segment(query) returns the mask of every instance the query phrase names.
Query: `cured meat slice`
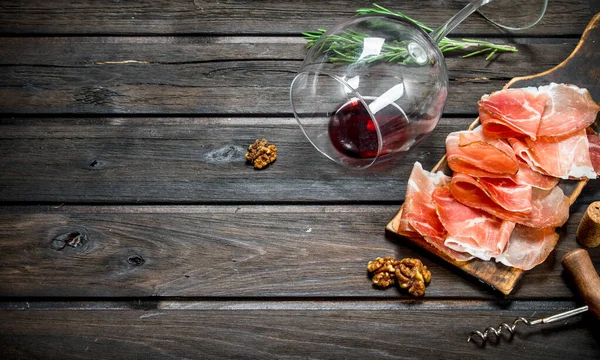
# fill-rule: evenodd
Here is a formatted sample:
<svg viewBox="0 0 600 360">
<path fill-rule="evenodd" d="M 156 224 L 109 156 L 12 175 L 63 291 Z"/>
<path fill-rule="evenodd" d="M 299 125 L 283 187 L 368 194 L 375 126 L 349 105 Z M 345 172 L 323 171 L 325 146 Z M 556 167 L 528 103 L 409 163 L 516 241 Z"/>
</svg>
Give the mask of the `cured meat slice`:
<svg viewBox="0 0 600 360">
<path fill-rule="evenodd" d="M 550 190 L 557 185 L 560 179 L 555 177 L 549 176 L 533 170 L 531 168 L 526 162 L 519 158 L 518 160 L 519 166 L 519 171 L 514 175 L 510 177 L 515 183 L 523 185 L 528 185 L 540 189 L 546 190 Z M 600 152 L 600 147 L 598 149 Z M 599 161 L 600 163 L 600 156 Z"/>
<path fill-rule="evenodd" d="M 476 199 L 487 197 L 495 203 L 508 211 L 527 213 L 531 212 L 532 208 L 532 187 L 528 185 L 519 185 L 510 179 L 479 178 L 475 178 L 462 173 L 454 173 L 451 183 L 452 189 L 464 196 L 473 195 Z M 454 189 L 460 187 L 460 191 Z M 461 201 L 470 201 L 462 199 Z"/>
<path fill-rule="evenodd" d="M 536 88 L 530 87 L 526 88 L 508 89 L 496 92 L 489 95 L 484 95 L 478 103 L 480 120 L 483 126 L 483 130 L 487 135 L 495 137 L 513 137 L 528 136 L 535 139 L 546 104 L 548 97 L 545 93 L 540 93 Z"/>
<path fill-rule="evenodd" d="M 459 261 L 466 261 L 473 257 L 469 255 L 452 250 L 443 244 L 447 234 L 446 231 L 438 217 L 435 206 L 432 200 L 432 195 L 435 189 L 450 183 L 451 178 L 445 175 L 441 172 L 433 173 L 423 170 L 422 166 L 419 162 L 415 162 L 408 181 L 405 201 L 402 208 L 402 212 L 398 234 L 410 237 L 421 236 L 430 244 L 449 256 Z"/>
<path fill-rule="evenodd" d="M 532 210 L 528 213 L 523 213 L 508 211 L 494 202 L 488 197 L 478 192 L 473 193 L 468 189 L 458 186 L 451 186 L 451 190 L 454 197 L 463 204 L 471 207 L 483 210 L 502 219 L 515 222 L 526 226 L 539 228 L 550 227 L 560 227 L 568 220 L 569 212 L 569 200 L 560 187 L 556 187 L 548 191 L 532 188 Z"/>
<path fill-rule="evenodd" d="M 496 261 L 508 266 L 519 268 L 525 270 L 529 270 L 545 261 L 548 256 L 556 245 L 560 236 L 555 232 L 554 228 L 532 228 L 518 225 L 514 228 L 506 249 L 503 253 L 496 257 Z"/>
<path fill-rule="evenodd" d="M 448 235 L 444 243 L 447 247 L 460 252 L 466 252 L 476 257 L 486 261 L 502 253 L 506 247 L 511 233 L 515 226 L 515 222 L 503 221 L 481 210 L 475 209 L 464 205 L 454 199 L 448 186 L 444 186 L 435 189 L 432 196 L 439 219 L 447 231 Z"/>
<path fill-rule="evenodd" d="M 450 133 L 446 139 L 446 145 L 447 161 L 450 168 L 455 172 L 459 172 L 478 177 L 505 177 L 516 174 L 519 169 L 517 159 L 511 146 L 504 140 L 491 137 L 484 134 L 481 126 L 471 131 L 462 131 Z"/>
<path fill-rule="evenodd" d="M 594 171 L 596 174 L 600 173 L 600 136 L 592 134 L 587 135 L 588 138 L 590 158 Z"/>
<path fill-rule="evenodd" d="M 424 170 L 419 162 L 416 162 L 413 167 L 407 185 L 406 197 L 404 202 L 401 220 L 405 220 L 410 226 L 403 225 L 404 229 L 411 229 L 422 236 L 426 236 L 435 239 L 441 240 L 445 238 L 445 230 L 439 220 L 435 211 L 435 208 L 431 200 L 431 196 L 436 187 L 445 185 L 450 182 L 451 178 L 440 172 L 433 174 Z"/>
<path fill-rule="evenodd" d="M 406 237 L 411 238 L 416 238 L 420 237 L 420 235 L 410 224 L 408 220 L 404 215 L 404 210 L 401 215 L 401 217 L 398 224 L 397 233 Z"/>
<path fill-rule="evenodd" d="M 579 88 L 573 85 L 551 83 L 545 86 L 538 87 L 539 92 L 549 95 L 540 123 L 537 136 L 548 136 L 550 137 L 563 136 L 585 129 L 595 121 L 596 115 L 600 110 L 600 106 L 595 103 L 587 89 Z"/>
<path fill-rule="evenodd" d="M 593 167 L 590 156 L 588 138 L 585 130 L 581 130 L 576 133 L 563 137 L 541 137 L 534 141 L 527 138 L 523 139 L 511 138 L 509 142 L 513 148 L 518 157 L 524 160 L 534 170 L 544 174 L 565 179 L 579 179 L 586 178 L 595 179 L 597 175 Z"/>
</svg>

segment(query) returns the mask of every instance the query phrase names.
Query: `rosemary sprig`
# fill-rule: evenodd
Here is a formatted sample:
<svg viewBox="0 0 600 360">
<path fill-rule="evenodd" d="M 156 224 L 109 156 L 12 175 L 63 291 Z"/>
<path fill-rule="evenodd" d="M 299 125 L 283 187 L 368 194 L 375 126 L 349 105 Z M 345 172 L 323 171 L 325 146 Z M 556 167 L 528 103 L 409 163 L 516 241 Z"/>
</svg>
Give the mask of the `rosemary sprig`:
<svg viewBox="0 0 600 360">
<path fill-rule="evenodd" d="M 357 50 L 362 46 L 363 40 L 367 35 L 354 32 L 348 32 L 340 35 L 329 36 L 323 41 L 322 46 L 327 47 L 327 51 L 333 52 L 335 56 L 331 57 L 329 61 L 340 63 L 349 63 L 359 61 L 366 61 L 370 62 L 380 60 L 403 63 L 407 62 L 406 49 L 402 42 L 396 42 L 395 46 L 384 44 L 381 52 L 378 56 L 374 56 L 363 59 L 357 59 L 355 56 Z M 437 43 L 442 53 L 454 51 L 471 51 L 461 57 L 466 58 L 482 54 L 486 54 L 486 60 L 489 60 L 499 53 L 504 52 L 515 52 L 519 51 L 513 46 L 507 45 L 500 45 L 485 41 L 470 39 L 455 40 L 445 37 Z M 400 12 L 394 12 L 376 4 L 372 4 L 373 8 L 361 8 L 356 11 L 357 15 L 371 15 L 375 14 L 395 16 L 414 23 L 425 31 L 429 33 L 434 30 L 421 22 L 406 15 Z M 308 43 L 306 48 L 310 48 L 326 33 L 326 29 L 318 29 L 314 31 L 303 32 L 302 34 Z"/>
<path fill-rule="evenodd" d="M 332 53 L 328 60 L 335 63 L 348 63 L 373 62 L 381 60 L 392 62 L 396 61 L 403 63 L 410 61 L 407 55 L 407 51 L 405 42 L 396 41 L 391 44 L 387 43 L 383 45 L 380 53 L 376 56 L 369 56 L 361 59 L 356 57 L 356 51 L 362 47 L 364 40 L 368 35 L 354 31 L 349 31 L 341 35 L 330 35 L 324 38 L 320 46 L 320 51 Z M 323 28 L 316 31 L 302 33 L 308 39 L 314 39 L 314 41 L 309 41 L 308 48 L 314 46 L 317 40 L 326 32 Z"/>
</svg>

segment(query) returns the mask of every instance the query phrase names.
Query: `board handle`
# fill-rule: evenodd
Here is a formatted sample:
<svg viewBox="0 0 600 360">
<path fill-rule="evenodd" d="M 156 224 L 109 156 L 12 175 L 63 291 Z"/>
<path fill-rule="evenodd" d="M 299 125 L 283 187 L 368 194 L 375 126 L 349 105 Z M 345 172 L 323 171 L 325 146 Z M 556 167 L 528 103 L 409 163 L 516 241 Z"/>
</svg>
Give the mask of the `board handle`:
<svg viewBox="0 0 600 360">
<path fill-rule="evenodd" d="M 581 38 L 573 52 L 565 60 L 555 67 L 546 71 L 532 75 L 512 78 L 505 86 L 505 89 L 511 87 L 522 87 L 546 85 L 551 82 L 573 84 L 579 87 L 587 88 L 595 102 L 600 102 L 600 75 L 598 72 L 598 65 L 600 62 L 600 51 L 598 51 L 598 44 L 600 41 L 600 13 L 597 13 L 590 21 L 583 33 Z"/>
<path fill-rule="evenodd" d="M 572 277 L 578 291 L 584 301 L 596 318 L 600 320 L 600 277 L 595 269 L 588 252 L 584 249 L 576 249 L 568 252 L 563 258 L 561 262 L 563 266 Z"/>
</svg>

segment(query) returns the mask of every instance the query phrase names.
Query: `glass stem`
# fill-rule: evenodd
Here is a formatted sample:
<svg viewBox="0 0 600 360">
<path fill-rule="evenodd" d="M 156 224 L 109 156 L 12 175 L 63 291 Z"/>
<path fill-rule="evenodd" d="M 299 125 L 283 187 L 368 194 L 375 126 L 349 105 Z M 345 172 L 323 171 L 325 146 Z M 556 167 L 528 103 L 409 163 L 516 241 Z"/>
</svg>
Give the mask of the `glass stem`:
<svg viewBox="0 0 600 360">
<path fill-rule="evenodd" d="M 436 44 L 440 42 L 443 38 L 470 15 L 483 5 L 487 4 L 494 0 L 476 0 L 472 1 L 440 27 L 432 32 L 431 32 L 430 36 Z"/>
</svg>

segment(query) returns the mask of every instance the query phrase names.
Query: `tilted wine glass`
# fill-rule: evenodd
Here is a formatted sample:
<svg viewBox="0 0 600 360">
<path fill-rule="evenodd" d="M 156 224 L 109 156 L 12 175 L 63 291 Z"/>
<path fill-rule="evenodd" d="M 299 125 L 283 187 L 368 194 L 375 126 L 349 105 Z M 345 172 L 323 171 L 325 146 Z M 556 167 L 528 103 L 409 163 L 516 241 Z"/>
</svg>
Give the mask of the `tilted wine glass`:
<svg viewBox="0 0 600 360">
<path fill-rule="evenodd" d="M 446 101 L 448 89 L 448 75 L 443 56 L 437 44 L 442 39 L 468 16 L 493 0 L 476 0 L 471 2 L 439 28 L 428 34 L 414 23 L 408 20 L 388 15 L 371 15 L 355 17 L 323 34 L 308 52 L 299 72 L 291 84 L 290 98 L 294 116 L 309 141 L 323 154 L 334 161 L 352 168 L 364 169 L 376 163 L 397 157 L 413 148 L 430 134 L 439 121 Z M 522 20 L 511 21 L 508 28 L 513 29 L 530 27 L 539 21 L 545 12 L 547 0 L 535 1 L 540 4 L 534 15 L 514 16 Z M 495 21 L 494 14 L 516 12 L 511 8 L 519 5 L 512 0 L 495 0 L 499 5 L 495 10 L 482 13 L 491 21 Z M 501 15 L 498 25 L 504 20 Z"/>
</svg>

